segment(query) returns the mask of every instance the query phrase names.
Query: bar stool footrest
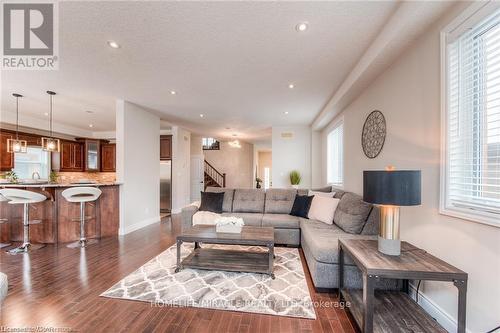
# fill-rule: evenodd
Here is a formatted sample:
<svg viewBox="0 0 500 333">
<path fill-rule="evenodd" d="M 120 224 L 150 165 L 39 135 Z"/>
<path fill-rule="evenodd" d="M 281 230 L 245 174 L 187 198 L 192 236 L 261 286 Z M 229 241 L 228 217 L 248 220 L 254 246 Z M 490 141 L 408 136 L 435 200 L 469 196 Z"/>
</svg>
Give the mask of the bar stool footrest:
<svg viewBox="0 0 500 333">
<path fill-rule="evenodd" d="M 98 239 L 88 239 L 84 240 L 81 240 L 71 243 L 66 246 L 69 248 L 81 248 L 86 247 L 90 245 L 98 243 Z"/>
<path fill-rule="evenodd" d="M 43 248 L 44 246 L 45 248 L 45 244 L 23 244 L 22 246 L 6 251 L 11 254 L 25 253 Z"/>
</svg>

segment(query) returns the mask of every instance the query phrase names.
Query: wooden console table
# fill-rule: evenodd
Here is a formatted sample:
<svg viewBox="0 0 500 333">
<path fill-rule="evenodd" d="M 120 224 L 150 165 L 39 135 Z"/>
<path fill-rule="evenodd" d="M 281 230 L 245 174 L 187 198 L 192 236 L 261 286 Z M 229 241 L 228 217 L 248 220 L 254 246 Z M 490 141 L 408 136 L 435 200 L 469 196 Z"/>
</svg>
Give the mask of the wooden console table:
<svg viewBox="0 0 500 333">
<path fill-rule="evenodd" d="M 465 333 L 466 323 L 466 306 L 467 274 L 453 266 L 406 242 L 401 242 L 401 256 L 389 256 L 377 251 L 377 240 L 340 239 L 339 244 L 339 291 L 341 299 L 351 303 L 349 310 L 360 328 L 364 333 L 379 332 L 399 332 L 404 331 L 435 332 L 447 332 L 415 302 L 408 296 L 408 280 L 428 280 L 453 282 L 458 290 L 458 321 L 457 332 Z M 344 274 L 345 254 L 349 255 L 362 273 L 363 279 L 363 290 L 344 289 Z M 399 279 L 404 280 L 405 292 L 374 290 L 375 281 L 380 278 L 393 279 Z"/>
</svg>

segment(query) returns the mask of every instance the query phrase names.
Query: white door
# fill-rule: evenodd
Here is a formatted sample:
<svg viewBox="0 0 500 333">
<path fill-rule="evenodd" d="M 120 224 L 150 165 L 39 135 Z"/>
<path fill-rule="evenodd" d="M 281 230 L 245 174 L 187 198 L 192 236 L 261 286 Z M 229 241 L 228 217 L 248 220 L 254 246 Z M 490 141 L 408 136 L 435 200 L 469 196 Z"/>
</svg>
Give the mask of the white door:
<svg viewBox="0 0 500 333">
<path fill-rule="evenodd" d="M 204 190 L 204 155 L 191 155 L 191 163 L 190 167 L 191 173 L 191 202 L 197 201 L 201 200 L 201 196 L 200 192 Z"/>
</svg>

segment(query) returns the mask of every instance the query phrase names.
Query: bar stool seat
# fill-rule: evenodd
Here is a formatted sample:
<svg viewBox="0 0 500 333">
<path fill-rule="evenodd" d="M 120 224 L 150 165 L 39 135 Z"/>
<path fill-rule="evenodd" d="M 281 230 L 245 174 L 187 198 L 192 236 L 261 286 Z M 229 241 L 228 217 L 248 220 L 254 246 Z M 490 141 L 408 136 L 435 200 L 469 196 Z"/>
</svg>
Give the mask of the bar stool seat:
<svg viewBox="0 0 500 333">
<path fill-rule="evenodd" d="M 80 203 L 80 217 L 76 220 L 80 222 L 80 240 L 76 242 L 68 244 L 67 247 L 74 248 L 83 247 L 97 242 L 97 239 L 87 239 L 85 235 L 85 222 L 87 219 L 85 215 L 85 207 L 86 203 L 94 202 L 99 198 L 103 191 L 95 187 L 73 187 L 65 190 L 61 193 L 64 198 L 69 202 L 76 203 Z"/>
<path fill-rule="evenodd" d="M 0 217 L 0 225 L 9 222 L 8 219 Z M 11 243 L 1 243 L 0 241 L 0 248 L 2 248 L 7 247 L 11 245 Z M 1 194 L 0 196 L 0 202 L 7 202 L 8 200 L 4 197 Z"/>
<path fill-rule="evenodd" d="M 12 204 L 14 205 L 19 204 L 23 204 L 23 244 L 19 247 L 7 251 L 12 254 L 23 253 L 39 249 L 45 246 L 45 244 L 31 244 L 29 234 L 29 225 L 32 224 L 41 223 L 38 221 L 34 223 L 30 222 L 29 217 L 29 205 L 32 204 L 45 201 L 47 199 L 45 195 L 36 192 L 24 190 L 16 189 L 0 189 L 0 195 L 4 197 L 8 200 L 8 204 Z"/>
</svg>

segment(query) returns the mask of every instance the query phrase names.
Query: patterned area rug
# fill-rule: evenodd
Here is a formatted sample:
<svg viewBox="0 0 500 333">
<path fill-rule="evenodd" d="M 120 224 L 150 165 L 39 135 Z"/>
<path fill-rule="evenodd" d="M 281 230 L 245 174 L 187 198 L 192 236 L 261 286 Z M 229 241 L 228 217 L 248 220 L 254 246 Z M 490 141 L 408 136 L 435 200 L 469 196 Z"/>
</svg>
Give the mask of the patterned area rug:
<svg viewBox="0 0 500 333">
<path fill-rule="evenodd" d="M 106 297 L 149 302 L 157 306 L 171 305 L 176 306 L 187 306 L 295 317 L 316 319 L 314 308 L 307 285 L 298 250 L 294 248 L 275 247 L 274 280 L 265 274 L 245 273 L 191 269 L 186 268 L 178 273 L 174 273 L 176 265 L 176 247 L 175 244 L 100 295 Z M 202 244 L 203 247 L 218 248 L 228 248 L 255 251 L 267 251 L 259 247 L 215 245 Z M 181 258 L 185 257 L 193 250 L 193 245 L 184 243 L 182 247 Z"/>
</svg>

